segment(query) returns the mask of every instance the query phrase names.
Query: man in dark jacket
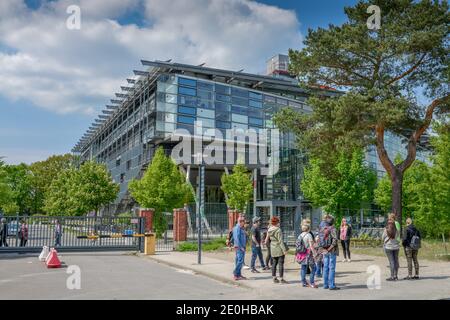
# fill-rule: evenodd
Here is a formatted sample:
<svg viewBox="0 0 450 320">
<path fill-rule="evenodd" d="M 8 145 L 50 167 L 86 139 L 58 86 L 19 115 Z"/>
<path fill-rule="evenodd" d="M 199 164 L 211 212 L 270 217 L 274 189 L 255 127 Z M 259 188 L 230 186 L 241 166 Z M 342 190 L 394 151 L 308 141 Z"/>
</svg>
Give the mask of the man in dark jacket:
<svg viewBox="0 0 450 320">
<path fill-rule="evenodd" d="M 7 241 L 8 231 L 8 226 L 7 222 L 5 218 L 3 218 L 1 219 L 0 228 L 0 247 L 3 246 L 8 247 Z"/>
<path fill-rule="evenodd" d="M 408 276 L 404 278 L 406 280 L 419 279 L 419 265 L 417 257 L 418 255 L 418 248 L 413 248 L 411 245 L 412 238 L 415 236 L 421 238 L 420 233 L 417 229 L 413 224 L 411 218 L 407 218 L 406 223 L 407 226 L 404 235 L 402 242 L 405 251 L 405 255 L 407 260 L 408 270 Z M 414 261 L 415 277 L 412 276 L 412 265 Z"/>
</svg>

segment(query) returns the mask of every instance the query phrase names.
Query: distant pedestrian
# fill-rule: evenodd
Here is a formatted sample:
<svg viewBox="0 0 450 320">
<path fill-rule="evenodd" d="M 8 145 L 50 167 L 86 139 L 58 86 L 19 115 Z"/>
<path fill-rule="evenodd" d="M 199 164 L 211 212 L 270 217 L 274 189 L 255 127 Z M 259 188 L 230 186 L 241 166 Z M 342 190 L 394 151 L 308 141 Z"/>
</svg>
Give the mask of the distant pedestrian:
<svg viewBox="0 0 450 320">
<path fill-rule="evenodd" d="M 6 218 L 2 218 L 0 221 L 0 246 L 8 247 L 7 239 L 8 233 L 8 224 Z"/>
<path fill-rule="evenodd" d="M 395 225 L 395 220 L 389 218 L 386 226 L 383 232 L 382 238 L 384 245 L 384 251 L 388 258 L 390 267 L 390 272 L 391 276 L 385 280 L 389 281 L 394 281 L 398 280 L 399 258 L 399 254 L 400 244 L 397 239 L 397 235 L 398 231 Z"/>
<path fill-rule="evenodd" d="M 19 231 L 20 247 L 25 247 L 28 240 L 28 227 L 24 219 L 23 221 L 22 219 Z"/>
<path fill-rule="evenodd" d="M 254 217 L 253 220 L 253 225 L 251 229 L 251 248 L 252 252 L 251 261 L 251 272 L 255 273 L 259 273 L 255 266 L 256 260 L 258 258 L 260 262 L 260 264 L 263 270 L 267 270 L 266 267 L 263 257 L 263 255 L 261 245 L 262 244 L 261 237 L 261 233 L 260 229 L 261 219 L 260 217 Z"/>
<path fill-rule="evenodd" d="M 56 220 L 55 229 L 54 228 L 55 242 L 55 247 L 57 246 L 61 246 L 62 228 L 61 224 L 59 220 Z"/>
<path fill-rule="evenodd" d="M 283 278 L 284 274 L 284 266 L 285 256 L 288 250 L 283 240 L 282 232 L 279 225 L 280 221 L 278 217 L 272 217 L 271 221 L 271 225 L 268 231 L 270 242 L 270 248 L 273 261 L 272 268 L 272 275 L 274 283 L 278 283 L 287 284 L 288 282 Z M 280 279 L 279 281 L 276 275 L 276 269 L 279 265 L 279 273 Z"/>
<path fill-rule="evenodd" d="M 351 262 L 350 246 L 350 242 L 352 231 L 352 226 L 347 223 L 347 219 L 343 218 L 341 222 L 340 230 L 339 235 L 339 239 L 340 239 L 343 250 L 344 257 L 343 262 Z"/>
<path fill-rule="evenodd" d="M 419 279 L 419 273 L 418 252 L 420 248 L 421 239 L 421 235 L 419 230 L 414 226 L 411 218 L 406 218 L 406 224 L 407 226 L 404 235 L 402 243 L 405 251 L 405 255 L 407 260 L 408 270 L 408 276 L 403 279 L 408 280 L 415 279 Z M 415 273 L 414 278 L 412 275 L 413 263 L 414 261 L 414 265 Z"/>
<path fill-rule="evenodd" d="M 235 268 L 233 273 L 234 277 L 234 280 L 246 280 L 246 278 L 242 276 L 242 268 L 244 263 L 246 248 L 247 237 L 244 229 L 245 221 L 245 217 L 240 216 L 236 225 L 233 230 L 233 240 L 235 252 L 236 253 L 235 260 Z"/>
<path fill-rule="evenodd" d="M 334 226 L 334 217 L 331 215 L 326 215 L 325 220 L 321 224 L 322 226 L 319 231 L 319 247 L 322 252 L 323 256 L 323 271 L 324 289 L 339 290 L 340 288 L 336 287 L 335 282 L 336 259 L 339 254 L 337 232 Z"/>
<path fill-rule="evenodd" d="M 302 232 L 299 236 L 296 243 L 296 261 L 301 264 L 301 269 L 300 274 L 303 287 L 319 288 L 315 283 L 315 269 L 316 267 L 314 257 L 316 253 L 314 246 L 314 238 L 310 231 L 310 224 L 303 224 L 301 227 Z M 306 276 L 308 267 L 310 268 L 309 284 L 306 280 Z"/>
</svg>

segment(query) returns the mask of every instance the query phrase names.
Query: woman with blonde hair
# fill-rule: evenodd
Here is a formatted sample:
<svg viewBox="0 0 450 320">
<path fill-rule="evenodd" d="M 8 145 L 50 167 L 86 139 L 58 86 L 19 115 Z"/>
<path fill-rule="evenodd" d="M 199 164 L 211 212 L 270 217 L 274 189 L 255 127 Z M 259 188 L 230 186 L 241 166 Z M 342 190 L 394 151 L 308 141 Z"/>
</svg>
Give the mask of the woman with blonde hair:
<svg viewBox="0 0 450 320">
<path fill-rule="evenodd" d="M 343 218 L 341 222 L 339 236 L 343 250 L 344 256 L 344 258 L 342 262 L 351 262 L 350 244 L 350 240 L 352 232 L 352 226 L 347 223 L 347 219 Z M 348 260 L 347 258 L 348 255 Z"/>
<path fill-rule="evenodd" d="M 301 270 L 300 274 L 303 287 L 318 288 L 314 280 L 316 268 L 314 257 L 316 254 L 314 246 L 314 238 L 311 234 L 310 229 L 311 229 L 309 224 L 303 224 L 301 227 L 302 231 L 297 240 L 296 248 L 299 250 L 296 254 L 296 258 L 297 262 L 301 265 Z M 308 265 L 311 271 L 310 274 L 310 281 L 309 284 L 306 280 L 306 276 Z"/>
</svg>

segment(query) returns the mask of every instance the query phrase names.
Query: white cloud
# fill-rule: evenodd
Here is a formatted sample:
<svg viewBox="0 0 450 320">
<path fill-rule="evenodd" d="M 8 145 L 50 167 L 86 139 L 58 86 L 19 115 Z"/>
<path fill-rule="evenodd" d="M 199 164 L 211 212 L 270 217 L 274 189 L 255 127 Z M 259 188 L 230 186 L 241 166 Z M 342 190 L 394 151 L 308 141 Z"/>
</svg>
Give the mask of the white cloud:
<svg viewBox="0 0 450 320">
<path fill-rule="evenodd" d="M 38 106 L 59 113 L 77 112 L 92 114 L 111 98 L 133 69 L 140 68 L 140 59 L 173 59 L 173 61 L 195 64 L 206 62 L 207 66 L 235 69 L 245 68 L 247 72 L 258 72 L 265 69 L 265 62 L 271 55 L 300 45 L 299 23 L 294 12 L 250 1 L 240 0 L 198 0 L 194 1 L 176 0 L 172 1 L 160 0 L 63 0 L 47 2 L 37 10 L 30 10 L 19 0 L 1 0 L 0 8 L 0 94 L 11 99 L 26 99 Z M 67 30 L 66 25 L 66 7 L 73 4 L 81 5 L 81 30 Z M 146 20 L 146 27 L 140 27 L 134 24 L 122 25 L 116 21 L 123 15 L 134 10 L 141 10 Z M 2 53 L 2 46 L 12 49 Z"/>
</svg>

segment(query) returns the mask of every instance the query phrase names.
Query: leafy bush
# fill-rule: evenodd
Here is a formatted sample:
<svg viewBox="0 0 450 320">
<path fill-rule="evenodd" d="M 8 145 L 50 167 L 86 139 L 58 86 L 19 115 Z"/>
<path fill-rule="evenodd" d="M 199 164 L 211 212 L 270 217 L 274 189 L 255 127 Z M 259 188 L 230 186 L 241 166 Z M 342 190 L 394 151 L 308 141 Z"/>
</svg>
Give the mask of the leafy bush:
<svg viewBox="0 0 450 320">
<path fill-rule="evenodd" d="M 213 240 L 205 242 L 202 243 L 202 250 L 205 251 L 212 251 L 219 250 L 225 247 L 225 243 L 226 239 L 224 238 L 218 238 Z M 178 245 L 176 250 L 181 252 L 196 251 L 198 250 L 198 243 L 196 242 L 183 242 Z"/>
</svg>

